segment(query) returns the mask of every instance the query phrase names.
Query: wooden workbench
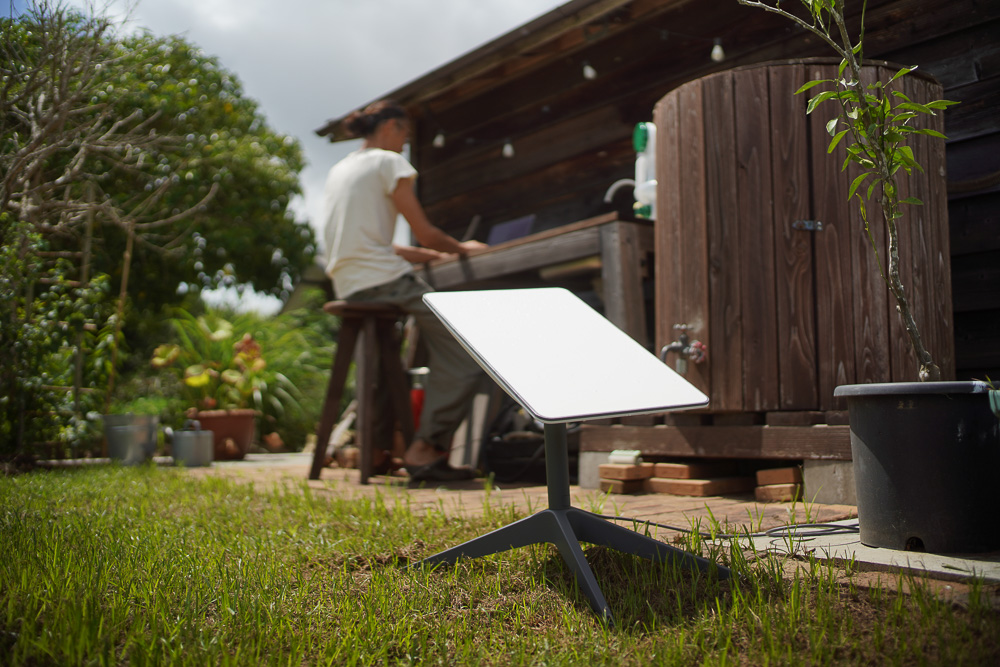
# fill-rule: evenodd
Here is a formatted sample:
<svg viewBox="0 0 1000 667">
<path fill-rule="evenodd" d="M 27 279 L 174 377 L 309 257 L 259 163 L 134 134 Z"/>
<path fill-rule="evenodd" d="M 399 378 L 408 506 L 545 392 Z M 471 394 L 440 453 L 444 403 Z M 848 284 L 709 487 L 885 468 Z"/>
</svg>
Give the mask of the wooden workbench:
<svg viewBox="0 0 1000 667">
<path fill-rule="evenodd" d="M 423 266 L 421 276 L 437 290 L 480 289 L 491 287 L 509 287 L 512 280 L 527 273 L 537 280 L 537 287 L 545 286 L 549 279 L 577 272 L 600 272 L 600 295 L 607 318 L 647 348 L 651 345 L 647 331 L 647 317 L 643 291 L 643 280 L 653 268 L 647 257 L 653 246 L 653 227 L 650 221 L 622 221 L 616 213 L 610 213 L 527 236 L 470 253 L 466 256 L 434 261 Z"/>
</svg>

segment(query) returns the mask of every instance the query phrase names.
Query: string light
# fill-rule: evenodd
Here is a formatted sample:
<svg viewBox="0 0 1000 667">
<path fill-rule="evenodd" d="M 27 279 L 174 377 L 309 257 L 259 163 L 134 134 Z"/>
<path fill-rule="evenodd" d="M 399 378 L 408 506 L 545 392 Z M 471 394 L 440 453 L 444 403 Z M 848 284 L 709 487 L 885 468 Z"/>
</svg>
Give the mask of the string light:
<svg viewBox="0 0 1000 667">
<path fill-rule="evenodd" d="M 511 141 L 507 139 L 502 149 L 502 154 L 504 158 L 511 158 L 515 155 L 515 151 Z"/>
<path fill-rule="evenodd" d="M 659 29 L 660 40 L 665 42 L 669 40 L 671 36 L 679 37 L 686 39 L 704 41 L 712 41 L 713 45 L 710 54 L 710 58 L 714 63 L 722 62 L 727 57 L 722 46 L 721 38 L 716 37 L 710 40 L 710 38 L 687 34 L 672 30 Z"/>
<path fill-rule="evenodd" d="M 446 139 L 444 133 L 440 130 L 433 139 L 432 144 L 434 148 L 443 148 L 446 143 Z"/>
<path fill-rule="evenodd" d="M 725 58 L 725 53 L 721 44 L 721 39 L 715 37 L 714 43 L 710 55 L 711 60 L 714 62 L 722 62 Z"/>
<path fill-rule="evenodd" d="M 585 79 L 590 80 L 594 80 L 597 76 L 597 72 L 595 68 L 588 62 L 584 60 L 583 69 L 583 75 Z"/>
</svg>

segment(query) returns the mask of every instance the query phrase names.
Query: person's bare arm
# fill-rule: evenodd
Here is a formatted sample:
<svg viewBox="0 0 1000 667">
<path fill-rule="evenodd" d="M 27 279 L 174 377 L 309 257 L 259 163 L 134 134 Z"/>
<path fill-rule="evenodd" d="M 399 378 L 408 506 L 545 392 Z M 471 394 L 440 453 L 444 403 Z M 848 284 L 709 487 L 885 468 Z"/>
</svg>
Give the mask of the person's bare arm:
<svg viewBox="0 0 1000 667">
<path fill-rule="evenodd" d="M 393 244 L 394 253 L 407 261 L 414 264 L 419 264 L 449 257 L 451 254 L 442 252 L 428 248 L 409 246 L 404 246 Z"/>
<path fill-rule="evenodd" d="M 400 179 L 393 194 L 393 200 L 398 210 L 408 222 L 417 240 L 422 246 L 445 253 L 465 254 L 470 251 L 487 247 L 484 243 L 476 241 L 470 241 L 460 242 L 431 223 L 427 217 L 414 191 L 412 178 Z"/>
</svg>

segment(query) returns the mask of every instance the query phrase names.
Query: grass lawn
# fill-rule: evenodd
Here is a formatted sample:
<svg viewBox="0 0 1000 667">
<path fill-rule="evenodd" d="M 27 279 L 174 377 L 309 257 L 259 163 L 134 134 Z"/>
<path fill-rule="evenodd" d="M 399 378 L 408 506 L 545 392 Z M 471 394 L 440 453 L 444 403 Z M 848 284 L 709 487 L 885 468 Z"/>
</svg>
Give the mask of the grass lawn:
<svg viewBox="0 0 1000 667">
<path fill-rule="evenodd" d="M 991 591 L 975 583 L 960 603 L 943 601 L 920 582 L 886 574 L 885 585 L 861 586 L 852 572 L 812 561 L 789 562 L 776 556 L 749 559 L 734 545 L 711 548 L 742 577 L 729 583 L 595 547 L 586 552 L 618 623 L 607 628 L 593 614 L 553 546 L 532 547 L 432 571 L 404 571 L 404 565 L 519 518 L 511 508 L 487 506 L 483 518 L 462 519 L 437 511 L 415 513 L 406 505 L 406 490 L 392 491 L 369 500 L 346 500 L 316 493 L 303 483 L 264 489 L 215 477 L 194 477 L 175 469 L 107 467 L 32 473 L 0 479 L 0 664 L 29 665 L 142 664 L 591 664 L 1000 664 L 1000 616 L 990 603 Z M 708 554 L 706 541 L 691 538 L 686 546 Z"/>
</svg>

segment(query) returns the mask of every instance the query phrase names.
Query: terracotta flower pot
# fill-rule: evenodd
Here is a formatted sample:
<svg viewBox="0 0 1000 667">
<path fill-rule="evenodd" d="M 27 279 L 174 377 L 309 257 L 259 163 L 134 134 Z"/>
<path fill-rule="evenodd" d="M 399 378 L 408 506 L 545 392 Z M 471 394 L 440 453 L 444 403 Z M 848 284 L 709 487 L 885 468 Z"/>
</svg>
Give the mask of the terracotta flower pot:
<svg viewBox="0 0 1000 667">
<path fill-rule="evenodd" d="M 200 422 L 202 429 L 212 431 L 213 437 L 214 460 L 242 460 L 248 451 L 254 435 L 256 411 L 249 409 L 232 409 L 222 410 L 199 411 L 196 418 Z"/>
</svg>

